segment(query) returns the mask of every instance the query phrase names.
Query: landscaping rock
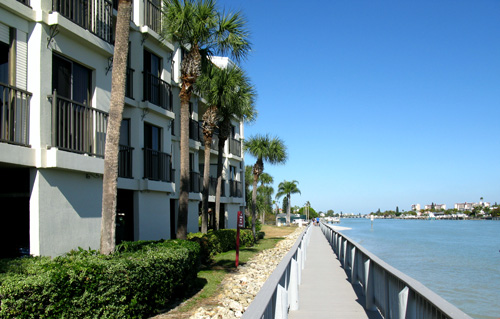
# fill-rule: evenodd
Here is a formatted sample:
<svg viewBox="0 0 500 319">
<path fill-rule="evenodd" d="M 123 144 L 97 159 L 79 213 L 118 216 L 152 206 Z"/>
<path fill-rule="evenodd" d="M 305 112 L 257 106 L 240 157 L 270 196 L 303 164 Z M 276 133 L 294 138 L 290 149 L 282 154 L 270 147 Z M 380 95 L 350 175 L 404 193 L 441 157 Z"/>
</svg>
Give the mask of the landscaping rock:
<svg viewBox="0 0 500 319">
<path fill-rule="evenodd" d="M 240 318 L 249 305 L 253 300 L 269 276 L 287 253 L 289 252 L 304 229 L 300 227 L 277 244 L 274 248 L 263 251 L 250 260 L 244 265 L 239 267 L 234 273 L 227 275 L 222 284 L 223 285 L 222 292 L 218 297 L 219 301 L 219 306 L 210 309 L 204 308 L 199 308 L 189 319 L 225 319 Z"/>
</svg>

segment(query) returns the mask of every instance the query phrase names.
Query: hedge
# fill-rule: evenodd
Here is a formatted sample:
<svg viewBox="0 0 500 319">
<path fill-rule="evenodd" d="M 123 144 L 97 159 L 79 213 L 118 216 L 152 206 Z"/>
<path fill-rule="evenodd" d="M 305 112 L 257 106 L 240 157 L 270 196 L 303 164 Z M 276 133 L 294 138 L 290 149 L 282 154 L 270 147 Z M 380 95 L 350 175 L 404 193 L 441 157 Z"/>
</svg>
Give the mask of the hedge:
<svg viewBox="0 0 500 319">
<path fill-rule="evenodd" d="M 214 256 L 220 253 L 236 249 L 236 237 L 237 231 L 233 229 L 224 229 L 215 231 L 211 230 L 206 234 L 200 233 L 192 233 L 188 234 L 188 238 L 190 241 L 194 241 L 200 244 L 201 248 L 201 257 L 202 263 L 206 264 L 210 262 Z M 251 230 L 245 229 L 240 229 L 240 247 L 246 247 L 253 246 L 255 242 Z"/>
<path fill-rule="evenodd" d="M 47 258 L 27 258 L 23 260 L 17 260 L 1 265 L 0 270 L 5 273 L 0 274 L 0 318 L 13 318 L 132 318 L 150 316 L 165 308 L 166 304 L 181 291 L 188 289 L 190 284 L 195 281 L 199 266 L 200 246 L 194 242 L 169 240 L 156 242 L 140 242 L 110 256 L 105 256 L 87 252 L 74 253 L 51 260 Z"/>
</svg>

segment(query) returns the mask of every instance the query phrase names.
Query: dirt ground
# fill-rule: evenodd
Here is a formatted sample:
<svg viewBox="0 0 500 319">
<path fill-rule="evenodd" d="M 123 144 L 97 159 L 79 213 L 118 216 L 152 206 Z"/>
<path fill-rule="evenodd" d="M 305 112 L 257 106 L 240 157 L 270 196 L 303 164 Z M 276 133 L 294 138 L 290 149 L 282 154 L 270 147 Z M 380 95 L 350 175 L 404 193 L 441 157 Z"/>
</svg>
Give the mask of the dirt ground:
<svg viewBox="0 0 500 319">
<path fill-rule="evenodd" d="M 297 227 L 295 226 L 281 226 L 281 227 L 269 225 L 262 225 L 262 230 L 265 234 L 265 238 L 285 237 L 295 231 Z"/>
</svg>

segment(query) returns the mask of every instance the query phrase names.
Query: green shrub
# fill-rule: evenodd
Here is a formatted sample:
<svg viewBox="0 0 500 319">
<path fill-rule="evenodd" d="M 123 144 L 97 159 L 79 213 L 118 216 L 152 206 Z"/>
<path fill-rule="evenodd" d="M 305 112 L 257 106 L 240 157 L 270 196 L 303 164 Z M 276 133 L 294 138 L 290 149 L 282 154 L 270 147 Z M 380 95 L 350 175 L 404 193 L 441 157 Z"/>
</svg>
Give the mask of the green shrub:
<svg viewBox="0 0 500 319">
<path fill-rule="evenodd" d="M 207 234 L 197 233 L 192 233 L 188 234 L 188 240 L 199 243 L 202 251 L 201 253 L 202 263 L 207 264 L 211 261 L 214 256 L 220 253 L 236 249 L 236 237 L 237 231 L 233 229 L 225 229 L 216 231 L 210 230 Z M 240 232 L 240 247 L 247 247 L 255 245 L 251 230 L 241 229 Z"/>
<path fill-rule="evenodd" d="M 124 245 L 123 251 L 110 256 L 105 256 L 83 251 L 75 251 L 66 256 L 56 258 L 52 261 L 46 258 L 28 258 L 24 261 L 13 261 L 9 266 L 1 267 L 9 272 L 3 273 L 0 288 L 0 318 L 52 318 L 56 317 L 67 318 L 124 318 L 149 316 L 164 308 L 167 303 L 181 291 L 188 289 L 190 284 L 195 281 L 199 265 L 200 246 L 195 243 L 187 241 L 159 241 Z"/>
</svg>

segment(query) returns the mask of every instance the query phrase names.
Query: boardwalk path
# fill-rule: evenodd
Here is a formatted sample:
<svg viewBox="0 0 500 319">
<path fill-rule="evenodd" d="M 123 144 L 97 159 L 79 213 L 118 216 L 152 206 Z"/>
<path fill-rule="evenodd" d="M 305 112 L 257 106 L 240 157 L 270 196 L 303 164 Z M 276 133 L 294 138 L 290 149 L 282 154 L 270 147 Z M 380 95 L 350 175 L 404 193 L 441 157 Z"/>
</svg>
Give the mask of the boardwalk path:
<svg viewBox="0 0 500 319">
<path fill-rule="evenodd" d="M 348 280 L 348 277 L 319 227 L 311 226 L 313 228 L 309 244 L 307 250 L 307 257 L 302 275 L 302 282 L 299 288 L 299 299 L 300 305 L 298 311 L 290 311 L 289 315 L 289 319 L 308 319 L 337 318 L 342 319 L 367 318 L 374 319 L 381 318 L 378 312 L 368 312 L 363 308 L 364 300 L 360 292 L 355 290 Z"/>
</svg>

